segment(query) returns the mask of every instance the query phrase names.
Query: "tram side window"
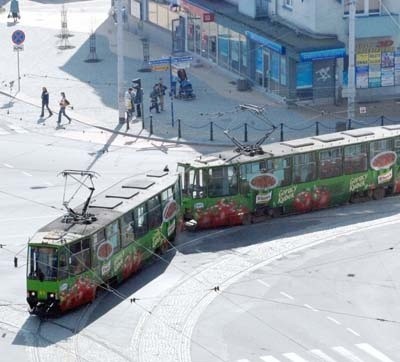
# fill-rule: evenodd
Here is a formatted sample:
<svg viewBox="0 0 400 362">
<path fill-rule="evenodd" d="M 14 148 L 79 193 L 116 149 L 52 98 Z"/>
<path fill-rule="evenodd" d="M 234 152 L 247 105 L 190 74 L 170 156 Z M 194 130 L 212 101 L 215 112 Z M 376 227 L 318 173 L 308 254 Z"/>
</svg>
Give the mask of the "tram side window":
<svg viewBox="0 0 400 362">
<path fill-rule="evenodd" d="M 393 149 L 393 140 L 389 139 L 384 139 L 386 140 L 382 140 L 371 142 L 370 145 L 370 159 L 371 159 L 378 154 L 382 152 L 388 151 L 392 151 Z"/>
<path fill-rule="evenodd" d="M 394 151 L 396 152 L 397 156 L 397 165 L 400 165 L 400 137 L 394 140 Z"/>
<path fill-rule="evenodd" d="M 87 271 L 91 268 L 90 257 L 90 238 L 86 238 L 75 242 L 69 246 L 69 254 L 70 252 L 69 261 L 69 273 L 72 275 L 76 275 Z"/>
<path fill-rule="evenodd" d="M 315 153 L 312 152 L 310 153 L 301 154 L 293 156 L 293 179 L 294 183 L 314 181 L 316 178 L 316 160 Z"/>
<path fill-rule="evenodd" d="M 178 167 L 178 171 L 181 176 L 181 182 L 182 194 L 187 195 L 189 194 L 189 190 L 188 190 L 190 182 L 190 174 L 189 167 L 187 166 L 179 165 Z"/>
<path fill-rule="evenodd" d="M 173 190 L 173 192 L 174 198 L 178 205 L 182 204 L 181 203 L 181 194 L 180 181 L 179 181 L 174 185 Z"/>
<path fill-rule="evenodd" d="M 211 168 L 210 167 L 208 177 L 208 195 L 211 197 L 216 197 L 234 195 L 238 193 L 238 175 L 236 167 L 232 166 L 225 167 Z"/>
<path fill-rule="evenodd" d="M 130 212 L 126 213 L 128 214 L 123 215 L 123 216 L 120 221 L 121 223 L 121 237 L 122 247 L 125 247 L 134 241 L 135 237 L 134 236 L 134 229 L 133 214 Z"/>
<path fill-rule="evenodd" d="M 143 205 L 140 205 L 134 209 L 134 233 L 137 238 L 138 238 L 146 234 L 148 230 L 147 217 L 146 208 L 146 204 L 141 204 Z"/>
<path fill-rule="evenodd" d="M 283 186 L 291 184 L 291 175 L 290 158 L 278 158 L 276 159 L 270 159 L 262 161 L 259 164 L 260 173 L 266 173 L 273 174 L 276 178 L 278 183 L 277 186 Z"/>
<path fill-rule="evenodd" d="M 206 196 L 205 193 L 205 175 L 206 175 L 203 169 L 196 169 L 194 170 L 190 170 L 189 175 L 189 194 L 192 198 L 196 199 L 197 198 L 202 198 Z"/>
<path fill-rule="evenodd" d="M 336 148 L 332 149 L 326 150 L 319 152 L 319 178 L 323 179 L 324 178 L 336 177 L 342 175 L 342 152 L 341 148 Z"/>
<path fill-rule="evenodd" d="M 120 247 L 120 240 L 119 236 L 120 236 L 118 220 L 106 226 L 106 235 L 107 241 L 111 243 L 113 247 L 113 253 L 119 251 Z"/>
<path fill-rule="evenodd" d="M 357 144 L 344 147 L 344 174 L 350 174 L 359 172 L 363 172 L 367 170 L 367 144 Z"/>
<path fill-rule="evenodd" d="M 157 227 L 160 226 L 162 219 L 161 208 L 160 199 L 158 195 L 147 201 L 148 219 L 148 225 L 149 229 L 152 229 Z M 171 198 L 172 196 L 172 189 L 171 191 Z"/>
</svg>

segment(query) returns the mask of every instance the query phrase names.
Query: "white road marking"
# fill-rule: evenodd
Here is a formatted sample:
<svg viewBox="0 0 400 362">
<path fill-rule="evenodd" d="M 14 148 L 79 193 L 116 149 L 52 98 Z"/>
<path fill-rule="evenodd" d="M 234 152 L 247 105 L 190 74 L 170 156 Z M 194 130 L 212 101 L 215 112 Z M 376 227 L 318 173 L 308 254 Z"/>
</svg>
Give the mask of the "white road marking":
<svg viewBox="0 0 400 362">
<path fill-rule="evenodd" d="M 13 168 L 15 167 L 11 165 L 6 163 L 3 163 L 4 166 L 8 168 Z"/>
<path fill-rule="evenodd" d="M 258 357 L 263 361 L 266 362 L 279 362 L 279 360 L 272 356 L 262 356 Z"/>
<path fill-rule="evenodd" d="M 17 133 L 27 133 L 29 132 L 19 126 L 12 124 L 8 124 L 8 127 Z"/>
<path fill-rule="evenodd" d="M 327 319 L 333 322 L 338 325 L 341 325 L 341 323 L 335 319 L 331 317 L 327 316 L 329 317 L 326 317 Z"/>
<path fill-rule="evenodd" d="M 257 278 L 257 282 L 258 282 L 266 287 L 271 287 L 269 286 L 271 285 L 266 282 L 262 280 L 258 279 Z"/>
<path fill-rule="evenodd" d="M 47 185 L 49 186 L 53 186 L 55 185 L 50 182 L 43 182 Z"/>
<path fill-rule="evenodd" d="M 6 135 L 11 133 L 9 132 L 4 129 L 0 128 L 0 135 Z"/>
<path fill-rule="evenodd" d="M 284 353 L 283 356 L 284 356 L 288 359 L 294 362 L 308 362 L 302 358 L 295 353 Z"/>
<path fill-rule="evenodd" d="M 286 293 L 281 291 L 280 294 L 292 300 L 296 299 L 290 295 Z"/>
<path fill-rule="evenodd" d="M 32 174 L 29 173 L 24 171 L 20 171 L 25 175 L 31 177 L 32 177 Z"/>
<path fill-rule="evenodd" d="M 304 304 L 305 307 L 315 312 L 318 312 L 318 310 L 313 307 L 312 306 L 308 304 Z"/>
<path fill-rule="evenodd" d="M 356 346 L 365 352 L 374 357 L 380 361 L 385 362 L 394 362 L 394 361 L 381 352 L 376 349 L 370 345 L 366 343 L 359 343 L 361 344 L 356 344 Z"/>
<path fill-rule="evenodd" d="M 350 328 L 346 328 L 346 330 L 355 335 L 359 337 L 360 337 L 360 334 L 355 331 L 354 330 Z"/>
<path fill-rule="evenodd" d="M 336 346 L 338 347 L 332 347 L 333 350 L 342 356 L 353 362 L 364 362 L 352 353 L 352 352 L 341 346 Z"/>
<path fill-rule="evenodd" d="M 319 357 L 325 362 L 336 362 L 336 360 L 335 360 L 330 357 L 325 353 L 322 351 L 318 349 L 317 349 L 310 350 L 311 353 Z"/>
<path fill-rule="evenodd" d="M 241 359 L 236 362 L 251 362 L 247 359 Z"/>
</svg>

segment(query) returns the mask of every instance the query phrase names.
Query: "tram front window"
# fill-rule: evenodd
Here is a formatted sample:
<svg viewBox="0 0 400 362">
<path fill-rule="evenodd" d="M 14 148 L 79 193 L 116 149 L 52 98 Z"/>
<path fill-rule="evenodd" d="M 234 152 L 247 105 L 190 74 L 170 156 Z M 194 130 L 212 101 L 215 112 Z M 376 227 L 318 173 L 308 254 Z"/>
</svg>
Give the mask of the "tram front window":
<svg viewBox="0 0 400 362">
<path fill-rule="evenodd" d="M 57 278 L 58 263 L 57 248 L 41 247 L 35 247 L 31 246 L 33 247 L 29 247 L 28 268 L 28 277 L 32 279 L 37 279 L 41 281 L 46 280 L 53 280 Z"/>
</svg>

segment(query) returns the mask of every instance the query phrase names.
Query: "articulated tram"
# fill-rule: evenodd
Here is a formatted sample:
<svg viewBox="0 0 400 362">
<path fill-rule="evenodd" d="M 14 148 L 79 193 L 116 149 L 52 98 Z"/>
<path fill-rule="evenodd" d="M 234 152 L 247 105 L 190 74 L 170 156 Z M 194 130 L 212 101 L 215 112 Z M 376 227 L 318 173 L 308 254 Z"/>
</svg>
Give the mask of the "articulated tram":
<svg viewBox="0 0 400 362">
<path fill-rule="evenodd" d="M 140 177 L 127 178 L 91 199 L 91 195 L 82 207 L 82 213 L 68 207 L 68 214 L 55 220 L 38 231 L 29 242 L 28 249 L 27 282 L 27 300 L 32 314 L 43 316 L 59 314 L 95 299 L 98 288 L 113 282 L 119 282 L 127 278 L 138 270 L 144 261 L 156 251 L 161 251 L 175 238 L 178 221 L 177 217 L 181 200 L 180 180 L 178 175 L 172 175 L 166 171 L 161 172 L 155 171 Z M 64 174 L 94 177 L 90 172 L 68 170 Z"/>
<path fill-rule="evenodd" d="M 345 203 L 369 199 L 381 199 L 386 195 L 400 192 L 400 125 L 390 125 L 379 127 L 363 128 L 264 145 L 244 146 L 236 140 L 237 148 L 231 151 L 218 154 L 199 157 L 192 162 L 178 164 L 182 179 L 183 203 L 182 207 L 187 226 L 193 229 L 225 226 L 250 223 L 263 215 L 276 216 L 289 213 L 301 213 Z"/>
</svg>

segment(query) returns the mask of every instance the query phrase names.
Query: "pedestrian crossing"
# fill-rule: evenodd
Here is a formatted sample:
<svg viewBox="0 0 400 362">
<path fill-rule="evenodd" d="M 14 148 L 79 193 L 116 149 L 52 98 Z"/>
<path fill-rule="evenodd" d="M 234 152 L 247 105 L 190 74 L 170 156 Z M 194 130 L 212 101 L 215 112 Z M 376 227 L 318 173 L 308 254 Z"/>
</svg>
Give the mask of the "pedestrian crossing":
<svg viewBox="0 0 400 362">
<path fill-rule="evenodd" d="M 6 125 L 1 125 L 0 128 L 0 136 L 4 136 L 12 134 L 25 134 L 29 132 L 25 129 L 17 125 L 13 124 L 8 124 Z"/>
<path fill-rule="evenodd" d="M 269 362 L 312 362 L 316 361 L 333 362 L 365 362 L 369 361 L 384 362 L 395 362 L 395 360 L 391 359 L 388 355 L 367 343 L 358 343 L 350 347 L 338 346 L 333 346 L 324 350 L 318 349 L 310 349 L 310 350 L 298 353 L 292 352 L 288 352 L 271 355 L 260 355 L 257 360 L 241 359 L 236 360 L 236 362 L 254 362 L 258 361 Z"/>
</svg>

